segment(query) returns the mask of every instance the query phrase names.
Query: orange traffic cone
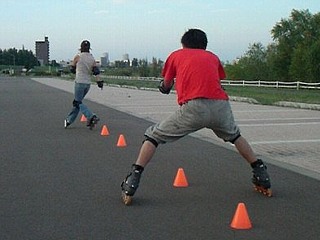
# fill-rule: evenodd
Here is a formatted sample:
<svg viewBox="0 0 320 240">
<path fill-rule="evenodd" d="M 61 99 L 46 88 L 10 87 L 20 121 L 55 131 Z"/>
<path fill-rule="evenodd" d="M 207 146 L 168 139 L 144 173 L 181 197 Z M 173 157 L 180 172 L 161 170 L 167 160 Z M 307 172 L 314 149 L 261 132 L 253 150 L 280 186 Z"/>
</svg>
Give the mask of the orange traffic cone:
<svg viewBox="0 0 320 240">
<path fill-rule="evenodd" d="M 108 136 L 109 134 L 109 133 L 108 129 L 106 125 L 103 125 L 101 132 L 101 136 Z"/>
<path fill-rule="evenodd" d="M 125 138 L 123 134 L 120 134 L 118 139 L 117 146 L 119 147 L 123 147 L 127 146 Z"/>
<path fill-rule="evenodd" d="M 176 175 L 173 185 L 175 187 L 188 187 L 188 182 L 185 175 L 183 168 L 179 168 Z"/>
<path fill-rule="evenodd" d="M 86 122 L 87 120 L 85 116 L 83 115 L 82 114 L 80 121 L 82 122 Z"/>
<path fill-rule="evenodd" d="M 243 230 L 252 228 L 252 226 L 246 207 L 244 203 L 239 203 L 237 207 L 236 211 L 230 226 L 235 229 L 241 229 Z"/>
</svg>

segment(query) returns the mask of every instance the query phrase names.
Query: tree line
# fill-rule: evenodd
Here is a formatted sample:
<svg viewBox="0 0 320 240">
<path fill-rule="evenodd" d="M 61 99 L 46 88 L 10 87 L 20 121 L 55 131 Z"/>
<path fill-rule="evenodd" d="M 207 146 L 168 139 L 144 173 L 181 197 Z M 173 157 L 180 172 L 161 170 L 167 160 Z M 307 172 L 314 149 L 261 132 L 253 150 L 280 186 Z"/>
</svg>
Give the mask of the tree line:
<svg viewBox="0 0 320 240">
<path fill-rule="evenodd" d="M 149 62 L 147 58 L 143 59 L 141 59 L 133 58 L 131 62 L 129 61 L 131 60 L 125 61 L 115 61 L 115 63 L 113 67 L 109 67 L 105 69 L 104 68 L 105 75 L 126 76 L 148 77 L 161 77 L 161 73 L 163 65 L 164 62 L 160 59 L 153 57 L 151 62 Z"/>
<path fill-rule="evenodd" d="M 271 33 L 273 42 L 267 46 L 260 43 L 256 43 L 250 44 L 248 49 L 244 55 L 232 63 L 226 63 L 225 67 L 228 79 L 257 80 L 297 81 L 312 82 L 320 82 L 320 13 L 312 14 L 307 10 L 292 10 L 290 17 L 286 19 L 282 19 L 272 28 Z"/>
<path fill-rule="evenodd" d="M 11 49 L 3 49 L 5 50 L 0 49 L 0 65 L 13 66 L 22 66 L 28 70 L 34 67 L 39 65 L 37 58 L 36 58 L 31 50 L 25 50 L 24 48 L 20 50 L 18 50 L 14 48 L 9 48 Z"/>
</svg>

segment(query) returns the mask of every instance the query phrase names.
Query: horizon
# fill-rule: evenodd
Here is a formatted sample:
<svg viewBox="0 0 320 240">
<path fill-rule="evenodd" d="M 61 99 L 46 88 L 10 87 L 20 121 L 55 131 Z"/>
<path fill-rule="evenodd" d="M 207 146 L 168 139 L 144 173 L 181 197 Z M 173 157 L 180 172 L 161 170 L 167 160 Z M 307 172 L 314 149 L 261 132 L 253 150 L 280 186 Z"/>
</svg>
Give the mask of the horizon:
<svg viewBox="0 0 320 240">
<path fill-rule="evenodd" d="M 186 30 L 192 28 L 199 28 L 206 32 L 208 39 L 208 45 L 207 50 L 214 52 L 224 62 L 231 62 L 242 56 L 248 49 L 250 44 L 259 42 L 266 46 L 272 42 L 270 30 L 282 19 L 288 19 L 293 9 L 300 10 L 308 10 L 313 14 L 320 12 L 320 1 L 308 0 L 303 2 L 295 0 L 274 0 L 258 2 L 253 0 L 244 0 L 239 3 L 228 0 L 222 2 L 213 0 L 165 0 L 161 1 L 133 0 L 75 0 L 65 1 L 59 0 L 55 1 L 39 0 L 28 2 L 21 0 L 1 0 L 0 8 L 5 10 L 0 17 L 2 24 L 1 30 L 0 49 L 7 49 L 14 48 L 19 49 L 23 47 L 35 53 L 35 42 L 44 40 L 45 36 L 49 37 L 50 49 L 50 60 L 65 61 L 72 60 L 77 53 L 82 40 L 87 39 L 91 42 L 93 56 L 98 60 L 107 51 L 110 61 L 121 60 L 124 54 L 129 54 L 129 58 L 148 59 L 156 58 L 164 61 L 172 51 L 181 48 L 180 41 L 181 37 Z"/>
</svg>

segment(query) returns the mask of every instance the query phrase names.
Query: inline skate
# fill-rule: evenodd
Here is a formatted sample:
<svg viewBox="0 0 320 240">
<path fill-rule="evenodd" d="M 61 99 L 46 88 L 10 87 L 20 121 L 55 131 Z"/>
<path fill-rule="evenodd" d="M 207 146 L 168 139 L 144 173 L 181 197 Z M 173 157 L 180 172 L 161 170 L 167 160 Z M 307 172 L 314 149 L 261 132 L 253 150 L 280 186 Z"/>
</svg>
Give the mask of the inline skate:
<svg viewBox="0 0 320 240">
<path fill-rule="evenodd" d="M 132 201 L 132 198 L 136 191 L 139 186 L 140 178 L 144 168 L 138 165 L 134 164 L 132 166 L 132 170 L 128 174 L 124 180 L 121 185 L 122 191 L 122 201 L 123 201 L 125 205 L 130 205 Z"/>
</svg>

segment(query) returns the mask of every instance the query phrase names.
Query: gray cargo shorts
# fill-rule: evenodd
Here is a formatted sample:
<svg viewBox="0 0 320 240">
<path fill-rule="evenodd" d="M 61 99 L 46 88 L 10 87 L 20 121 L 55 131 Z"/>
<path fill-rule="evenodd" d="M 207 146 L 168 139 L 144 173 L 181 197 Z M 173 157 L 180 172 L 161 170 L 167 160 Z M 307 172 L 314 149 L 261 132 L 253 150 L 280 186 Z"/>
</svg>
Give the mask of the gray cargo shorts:
<svg viewBox="0 0 320 240">
<path fill-rule="evenodd" d="M 197 99 L 191 100 L 184 104 L 174 113 L 160 122 L 148 128 L 145 133 L 145 136 L 154 140 L 159 144 L 175 141 L 187 135 L 203 128 L 209 128 L 220 138 L 226 141 L 232 142 L 240 136 L 240 131 L 238 127 L 235 123 L 233 115 L 229 101 L 225 100 L 218 100 L 199 98 Z"/>
</svg>

